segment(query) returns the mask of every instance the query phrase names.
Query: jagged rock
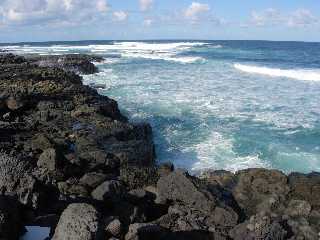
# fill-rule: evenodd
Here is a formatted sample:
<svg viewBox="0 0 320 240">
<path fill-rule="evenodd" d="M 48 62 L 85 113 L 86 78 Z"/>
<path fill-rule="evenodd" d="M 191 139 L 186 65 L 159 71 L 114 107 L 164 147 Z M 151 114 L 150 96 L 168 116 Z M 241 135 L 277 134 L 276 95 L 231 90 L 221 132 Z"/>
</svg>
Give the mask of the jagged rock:
<svg viewBox="0 0 320 240">
<path fill-rule="evenodd" d="M 289 226 L 291 231 L 293 234 L 293 236 L 289 239 L 292 240 L 304 239 L 309 240 L 318 240 L 320 235 L 319 234 L 309 223 L 307 219 L 303 218 L 297 218 L 293 219 L 289 219 L 287 222 L 288 226 Z"/>
<path fill-rule="evenodd" d="M 287 239 L 288 232 L 282 227 L 280 223 L 276 221 L 273 221 L 270 217 L 266 215 L 262 215 L 258 214 L 251 217 L 250 220 L 238 225 L 230 231 L 230 237 L 235 240 L 278 240 Z"/>
<path fill-rule="evenodd" d="M 289 186 L 287 183 L 287 176 L 280 172 L 276 170 L 256 169 L 250 169 L 246 170 L 243 170 L 236 173 L 236 183 L 232 189 L 233 194 L 235 199 L 238 203 L 245 211 L 248 215 L 252 215 L 260 211 L 265 211 L 269 209 L 263 209 L 263 201 L 270 201 L 270 198 L 274 199 L 278 199 L 278 203 L 273 207 L 281 207 L 281 203 L 285 201 L 286 197 L 290 190 Z M 271 200 L 271 204 L 272 202 L 275 200 Z"/>
<path fill-rule="evenodd" d="M 95 208 L 91 205 L 82 203 L 83 204 L 72 204 L 67 207 L 62 214 L 59 221 L 54 234 L 52 240 L 98 240 L 103 239 L 103 229 L 100 220 L 99 214 Z"/>
<path fill-rule="evenodd" d="M 18 157 L 14 157 L 0 152 L 0 188 L 3 194 L 8 195 L 13 195 L 17 197 L 21 203 L 27 205 L 31 207 L 37 208 L 39 203 L 40 192 L 38 190 L 39 186 L 37 182 L 30 173 L 31 166 L 27 160 Z"/>
<path fill-rule="evenodd" d="M 87 186 L 91 188 L 95 188 L 106 180 L 108 176 L 105 174 L 101 173 L 91 172 L 86 174 L 80 179 L 79 183 L 85 186 Z"/>
<path fill-rule="evenodd" d="M 164 239 L 168 232 L 163 228 L 157 225 L 148 223 L 135 223 L 137 224 L 132 224 L 129 226 L 129 230 L 125 237 L 125 240 L 145 240 L 150 239 L 157 240 Z"/>
<path fill-rule="evenodd" d="M 98 70 L 92 62 L 92 61 L 99 62 L 103 61 L 103 57 L 84 55 L 66 55 L 62 56 L 37 56 L 27 57 L 27 59 L 36 62 L 39 66 L 44 67 L 55 67 L 60 68 L 66 71 L 69 71 L 77 73 L 86 74 L 92 74 L 98 72 Z"/>
<path fill-rule="evenodd" d="M 158 168 L 158 175 L 161 176 L 166 176 L 170 174 L 170 173 L 174 171 L 174 165 L 171 163 L 165 163 L 161 164 Z"/>
<path fill-rule="evenodd" d="M 65 195 L 72 195 L 80 197 L 87 197 L 89 196 L 89 192 L 88 189 L 81 185 L 77 184 L 73 184 L 66 182 L 59 182 L 58 184 L 58 188 L 60 192 L 61 193 Z"/>
<path fill-rule="evenodd" d="M 218 184 L 225 188 L 232 189 L 236 182 L 235 174 L 231 172 L 223 170 L 219 170 L 215 171 L 208 171 L 203 173 L 200 177 L 207 180 L 209 182 L 214 184 Z"/>
<path fill-rule="evenodd" d="M 118 181 L 112 180 L 108 181 L 106 181 L 97 187 L 91 194 L 92 198 L 97 200 L 102 201 L 107 199 L 111 199 L 116 198 L 122 195 L 124 190 L 122 183 Z"/>
<path fill-rule="evenodd" d="M 291 188 L 290 197 L 290 198 L 295 199 L 304 200 L 310 203 L 312 207 L 318 210 L 320 210 L 320 173 L 303 174 L 297 173 L 293 173 L 289 175 L 289 184 Z"/>
<path fill-rule="evenodd" d="M 157 185 L 159 201 L 161 202 L 169 200 L 170 201 L 175 201 L 182 202 L 189 206 L 204 212 L 212 212 L 216 206 L 216 200 L 214 196 L 205 189 L 199 190 L 193 181 L 193 179 L 187 173 L 180 170 L 178 170 L 165 177 L 161 177 L 158 182 Z"/>
<path fill-rule="evenodd" d="M 37 135 L 31 140 L 31 148 L 34 150 L 38 150 L 38 149 L 43 151 L 45 150 L 53 147 L 53 145 L 49 139 L 48 138 L 48 137 L 41 133 Z"/>
<path fill-rule="evenodd" d="M 38 167 L 44 168 L 50 171 L 52 171 L 56 170 L 58 165 L 59 161 L 56 150 L 54 148 L 50 148 L 45 150 L 43 150 L 45 151 L 41 154 L 37 163 Z"/>
<path fill-rule="evenodd" d="M 143 187 L 152 185 L 156 185 L 157 182 L 159 178 L 157 173 L 157 169 L 154 166 L 150 167 L 127 166 L 122 166 L 120 169 L 120 177 L 123 182 L 127 185 L 128 185 L 129 189 L 143 188 Z"/>
<path fill-rule="evenodd" d="M 301 200 L 291 200 L 288 205 L 287 209 L 286 210 L 286 214 L 293 217 L 297 216 L 301 216 L 308 217 L 311 211 L 311 206 L 308 202 Z"/>
</svg>

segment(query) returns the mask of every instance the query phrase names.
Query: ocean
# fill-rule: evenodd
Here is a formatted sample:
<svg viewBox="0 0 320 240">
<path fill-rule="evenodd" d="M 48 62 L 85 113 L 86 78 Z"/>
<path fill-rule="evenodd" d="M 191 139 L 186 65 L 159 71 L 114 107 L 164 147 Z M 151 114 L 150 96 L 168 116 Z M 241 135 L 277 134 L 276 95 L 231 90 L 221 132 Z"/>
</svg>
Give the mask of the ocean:
<svg viewBox="0 0 320 240">
<path fill-rule="evenodd" d="M 251 41 L 83 41 L 77 42 L 28 43 L 4 45 L 0 47 L 19 54 L 74 54 L 85 53 L 101 55 L 106 59 L 103 63 L 96 63 L 100 70 L 97 74 L 84 76 L 84 83 L 106 85 L 99 92 L 112 98 L 118 102 L 122 112 L 134 122 L 144 121 L 150 123 L 153 128 L 158 163 L 172 161 L 177 167 L 184 168 L 194 173 L 210 169 L 223 169 L 233 171 L 248 168 L 262 167 L 282 170 L 286 173 L 297 171 L 304 172 L 320 171 L 320 43 Z"/>
</svg>

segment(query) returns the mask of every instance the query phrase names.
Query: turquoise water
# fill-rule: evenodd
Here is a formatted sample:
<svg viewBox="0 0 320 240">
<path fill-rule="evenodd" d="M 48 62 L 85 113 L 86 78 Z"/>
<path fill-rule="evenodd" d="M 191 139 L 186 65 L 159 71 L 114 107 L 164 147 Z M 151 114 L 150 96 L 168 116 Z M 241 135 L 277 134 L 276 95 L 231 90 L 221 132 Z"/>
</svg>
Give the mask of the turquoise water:
<svg viewBox="0 0 320 240">
<path fill-rule="evenodd" d="M 106 61 L 99 65 L 100 73 L 84 77 L 84 81 L 87 85 L 93 82 L 105 84 L 106 88 L 98 91 L 117 100 L 123 113 L 135 121 L 147 121 L 153 126 L 158 162 L 171 161 L 176 165 L 195 172 L 210 169 L 225 169 L 234 171 L 251 167 L 262 167 L 279 169 L 286 172 L 299 171 L 303 172 L 320 171 L 320 43 L 241 41 L 210 41 L 168 42 L 160 41 L 138 42 L 119 42 L 101 41 L 99 42 L 49 43 L 6 46 L 12 51 L 22 53 L 56 54 L 71 53 L 92 53 L 104 56 Z"/>
</svg>

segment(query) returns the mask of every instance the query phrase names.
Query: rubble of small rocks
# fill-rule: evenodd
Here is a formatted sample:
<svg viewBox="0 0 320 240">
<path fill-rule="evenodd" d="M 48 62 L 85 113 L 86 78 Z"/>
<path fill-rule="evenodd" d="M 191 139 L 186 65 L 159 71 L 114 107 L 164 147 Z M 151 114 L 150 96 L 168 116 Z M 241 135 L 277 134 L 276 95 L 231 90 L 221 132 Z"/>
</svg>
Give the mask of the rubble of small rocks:
<svg viewBox="0 0 320 240">
<path fill-rule="evenodd" d="M 284 239 L 297 240 L 320 240 L 320 173 L 301 174 L 293 173 L 288 176 L 277 170 L 257 169 L 248 169 L 233 173 L 225 171 L 210 171 L 197 177 L 193 176 L 182 170 L 174 168 L 172 164 L 156 165 L 151 126 L 145 123 L 133 124 L 121 114 L 115 101 L 105 96 L 99 95 L 96 90 L 82 84 L 82 78 L 77 74 L 90 74 L 98 71 L 90 61 L 103 61 L 98 58 L 84 55 L 72 56 L 21 57 L 3 52 L 0 56 L 0 233 L 0 239 L 17 240 L 25 231 L 24 226 L 45 226 L 51 228 L 51 240 L 105 240 L 109 239 L 142 240 L 194 239 L 223 240 L 280 240 Z"/>
</svg>

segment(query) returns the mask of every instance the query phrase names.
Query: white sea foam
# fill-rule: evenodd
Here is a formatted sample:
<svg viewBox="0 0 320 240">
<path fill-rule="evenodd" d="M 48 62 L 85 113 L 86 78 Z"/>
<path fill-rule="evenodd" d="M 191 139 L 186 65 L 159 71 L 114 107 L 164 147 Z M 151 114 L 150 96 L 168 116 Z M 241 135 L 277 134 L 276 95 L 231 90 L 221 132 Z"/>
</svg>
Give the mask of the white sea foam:
<svg viewBox="0 0 320 240">
<path fill-rule="evenodd" d="M 160 60 L 183 63 L 184 64 L 197 62 L 205 60 L 201 57 L 183 56 L 179 56 L 177 55 L 193 47 L 198 46 L 206 45 L 208 43 L 198 42 L 186 42 L 164 43 L 140 42 L 115 42 L 112 44 L 107 44 L 80 46 L 57 45 L 47 46 L 4 46 L 3 49 L 11 51 L 17 53 L 29 53 L 42 54 L 46 53 L 55 54 L 68 53 L 71 51 L 78 51 L 91 52 L 97 54 L 116 54 L 120 57 L 131 58 L 143 58 L 147 59 Z M 215 47 L 220 47 L 219 45 Z"/>
<path fill-rule="evenodd" d="M 320 69 L 309 70 L 307 69 L 301 69 L 285 70 L 281 69 L 264 67 L 254 66 L 239 64 L 234 64 L 234 67 L 239 70 L 245 72 L 249 73 L 267 75 L 273 77 L 283 77 L 295 79 L 299 80 L 314 81 L 320 81 Z"/>
<path fill-rule="evenodd" d="M 205 61 L 205 59 L 201 57 L 197 57 L 179 56 L 175 56 L 175 54 L 167 53 L 144 52 L 143 52 L 142 51 L 138 52 L 126 52 L 122 54 L 122 57 L 131 58 L 140 58 L 156 60 L 161 60 L 175 62 L 184 63 L 182 64 L 193 63 L 203 61 Z"/>
<path fill-rule="evenodd" d="M 210 48 L 219 49 L 223 48 L 223 46 L 221 45 L 215 45 L 213 46 L 208 47 Z"/>
<path fill-rule="evenodd" d="M 206 140 L 191 147 L 197 154 L 199 161 L 195 163 L 192 167 L 192 171 L 198 172 L 210 169 L 223 169 L 235 172 L 239 170 L 251 167 L 255 168 L 264 167 L 264 168 L 269 167 L 267 163 L 260 159 L 258 155 L 239 156 L 234 152 L 233 148 L 234 146 L 233 139 L 225 136 L 218 132 L 213 132 Z"/>
</svg>

